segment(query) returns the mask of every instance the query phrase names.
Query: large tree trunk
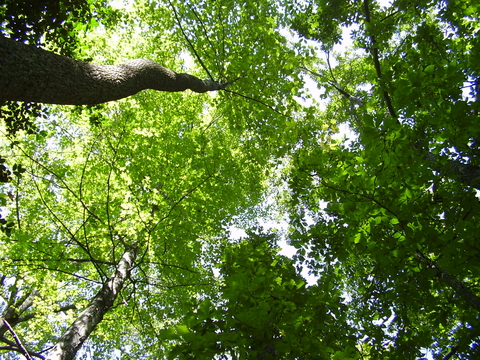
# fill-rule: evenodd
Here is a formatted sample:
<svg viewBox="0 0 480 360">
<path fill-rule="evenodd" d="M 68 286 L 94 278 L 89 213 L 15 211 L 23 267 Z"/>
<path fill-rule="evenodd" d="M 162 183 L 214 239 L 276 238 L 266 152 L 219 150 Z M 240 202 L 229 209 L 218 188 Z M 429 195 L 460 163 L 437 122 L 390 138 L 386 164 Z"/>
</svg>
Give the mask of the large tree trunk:
<svg viewBox="0 0 480 360">
<path fill-rule="evenodd" d="M 0 101 L 18 101 L 73 105 L 96 104 L 116 100 L 130 96 L 144 89 L 173 92 L 182 91 L 189 89 L 199 93 L 217 90 L 224 88 L 226 84 L 208 80 L 202 80 L 187 74 L 180 74 L 159 65 L 152 61 L 144 59 L 135 59 L 119 65 L 96 65 L 72 59 L 0 36 Z"/>
<path fill-rule="evenodd" d="M 126 250 L 119 262 L 115 272 L 106 282 L 96 296 L 94 297 L 86 308 L 60 338 L 54 347 L 47 356 L 47 360 L 72 360 L 81 346 L 95 328 L 102 320 L 104 316 L 112 307 L 129 274 L 136 256 L 136 248 L 132 247 Z"/>
</svg>

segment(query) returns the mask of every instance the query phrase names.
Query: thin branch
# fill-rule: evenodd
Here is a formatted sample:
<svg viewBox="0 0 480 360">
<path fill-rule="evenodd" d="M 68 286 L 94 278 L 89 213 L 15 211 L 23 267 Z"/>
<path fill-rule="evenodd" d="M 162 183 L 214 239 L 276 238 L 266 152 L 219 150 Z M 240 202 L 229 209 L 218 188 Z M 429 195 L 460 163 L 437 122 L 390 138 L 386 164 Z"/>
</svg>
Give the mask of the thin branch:
<svg viewBox="0 0 480 360">
<path fill-rule="evenodd" d="M 79 201 L 84 209 L 93 217 L 97 220 L 101 222 L 102 222 L 100 218 L 94 213 L 90 210 L 88 206 L 84 203 L 82 198 L 74 191 L 68 186 L 65 180 L 54 171 L 31 156 L 25 151 L 20 147 L 19 148 L 23 154 L 35 164 L 42 168 L 48 173 L 52 175 L 62 183 L 63 187 Z M 58 183 L 57 185 L 61 187 Z"/>
<path fill-rule="evenodd" d="M 287 115 L 277 110 L 272 106 L 267 104 L 262 101 L 246 95 L 244 95 L 235 91 L 230 90 L 226 89 L 223 89 L 223 91 L 237 95 L 246 99 L 254 101 L 261 104 L 266 107 L 278 114 L 285 117 L 290 119 L 295 120 L 294 118 L 289 115 Z"/>
<path fill-rule="evenodd" d="M 96 144 L 98 138 L 100 138 L 100 133 L 92 143 L 89 151 L 88 152 L 87 156 L 83 165 L 82 172 L 80 179 L 79 188 L 79 198 L 82 199 L 84 198 L 83 193 L 83 187 L 86 170 L 90 157 L 93 153 L 94 149 L 94 145 Z M 83 235 L 86 249 L 90 252 L 89 242 L 88 239 L 86 225 L 92 215 L 93 211 L 89 211 L 83 206 L 83 223 L 81 227 L 83 231 Z M 93 264 L 102 279 L 107 278 L 107 275 L 103 271 L 103 269 L 94 262 Z M 88 216 L 85 215 L 88 211 Z"/>
<path fill-rule="evenodd" d="M 156 287 L 160 287 L 168 289 L 179 288 L 186 287 L 205 286 L 211 286 L 215 284 L 213 283 L 208 282 L 204 283 L 196 283 L 168 285 L 163 284 L 149 281 L 138 281 L 139 283 L 152 285 Z"/>
<path fill-rule="evenodd" d="M 180 203 L 194 192 L 208 180 L 213 177 L 213 175 L 209 175 L 204 179 L 197 184 L 197 185 L 190 189 L 176 201 L 175 201 L 166 215 L 155 224 L 152 228 L 151 232 L 153 232 L 158 225 L 162 222 L 169 217 L 172 212 Z"/>
<path fill-rule="evenodd" d="M 17 178 L 17 183 L 15 197 L 15 203 L 16 209 L 17 223 L 18 229 L 21 230 L 20 210 L 19 197 L 19 189 L 18 191 L 20 184 L 20 177 Z"/>
<path fill-rule="evenodd" d="M 328 184 L 322 179 L 321 178 L 320 182 L 322 185 L 329 189 L 344 193 L 344 194 L 348 194 L 361 197 L 370 201 L 374 203 L 380 207 L 384 209 L 390 213 L 395 217 L 399 215 L 392 210 L 384 205 L 373 197 L 365 194 L 353 192 L 343 189 L 337 188 Z M 319 176 L 318 174 L 315 175 Z"/>
<path fill-rule="evenodd" d="M 385 86 L 381 69 L 377 44 L 375 36 L 370 34 L 369 36 L 371 41 L 371 51 L 373 59 L 374 65 L 381 90 L 382 90 L 383 96 L 389 112 L 392 118 L 397 119 L 397 115 L 392 103 L 390 96 L 385 88 Z M 368 0 L 364 0 L 365 19 L 367 23 L 371 24 L 370 12 Z"/>
<path fill-rule="evenodd" d="M 327 57 L 327 61 L 330 74 L 333 80 L 327 80 L 327 83 L 331 86 L 332 86 L 342 95 L 348 100 L 354 104 L 361 105 L 359 106 L 363 105 L 363 101 L 357 97 L 350 94 L 341 88 L 336 79 L 334 75 L 328 59 Z M 299 68 L 303 70 L 304 70 L 313 75 L 321 79 L 323 76 L 320 74 L 306 67 L 303 66 Z"/>
<path fill-rule="evenodd" d="M 23 354 L 21 350 L 17 348 L 16 344 L 2 337 L 0 337 L 0 342 L 2 342 L 8 345 L 9 346 L 0 346 L 0 350 L 7 351 L 13 351 L 18 352 Z M 30 351 L 29 353 L 32 357 L 33 356 L 37 357 L 41 359 L 45 359 L 46 358 L 40 354 L 42 353 L 38 353 Z"/>
<path fill-rule="evenodd" d="M 15 332 L 6 319 L 3 319 L 4 326 L 9 330 L 13 337 L 18 348 L 21 349 L 22 352 L 25 357 L 29 360 L 33 360 L 29 353 L 25 348 L 21 342 L 19 338 Z"/>
<path fill-rule="evenodd" d="M 183 270 L 185 270 L 192 273 L 198 274 L 199 272 L 195 270 L 193 270 L 183 266 L 175 265 L 166 263 L 158 262 L 147 261 L 146 264 L 150 264 L 162 266 L 167 267 L 171 267 Z"/>
<path fill-rule="evenodd" d="M 86 252 L 89 257 L 93 259 L 93 257 L 90 252 L 85 246 L 84 244 L 77 240 L 75 236 L 65 223 L 58 217 L 48 204 L 43 196 L 39 186 L 35 180 L 33 182 L 36 188 L 42 202 L 50 213 L 53 218 L 61 225 L 70 236 L 73 241 L 83 250 Z"/>
<path fill-rule="evenodd" d="M 56 268 L 51 268 L 44 266 L 38 266 L 34 268 L 31 268 L 37 270 L 42 270 L 57 271 L 61 273 L 68 274 L 66 275 L 72 276 L 85 281 L 92 282 L 98 284 L 102 284 L 102 281 L 100 281 L 92 279 L 70 272 Z"/>
<path fill-rule="evenodd" d="M 189 39 L 181 23 L 181 21 L 178 14 L 176 9 L 170 0 L 168 0 L 168 2 L 174 13 L 174 15 L 182 33 L 184 37 L 188 43 L 202 67 L 206 72 L 209 77 L 212 81 L 215 81 L 208 69 L 203 62 L 200 57 L 192 43 Z"/>
<path fill-rule="evenodd" d="M 59 259 L 45 258 L 42 258 L 38 259 L 28 259 L 29 263 L 30 264 L 36 262 L 44 263 L 45 262 L 64 262 L 66 261 L 71 262 L 84 263 L 86 262 L 100 264 L 113 266 L 116 265 L 116 262 L 103 260 L 89 259 L 83 259 L 71 258 Z M 8 261 L 16 262 L 20 262 L 25 261 L 25 258 L 21 258 L 15 259 L 8 258 Z M 6 258 L 0 258 L 0 260 L 6 261 Z"/>
<path fill-rule="evenodd" d="M 396 10 L 391 13 L 387 15 L 379 21 L 381 22 L 385 21 L 387 19 L 400 13 L 401 13 L 401 10 L 398 9 Z"/>
<path fill-rule="evenodd" d="M 326 61 L 327 59 L 327 64 L 330 74 L 332 78 L 335 83 L 339 83 L 338 82 L 335 77 L 333 73 L 333 72 L 330 62 L 330 52 L 327 51 L 327 56 Z"/>
<path fill-rule="evenodd" d="M 107 180 L 107 187 L 106 210 L 107 220 L 110 237 L 112 244 L 112 255 L 115 260 L 115 254 L 116 244 L 114 240 L 114 226 L 112 225 L 110 211 L 110 205 L 111 183 L 111 176 L 114 171 L 119 170 L 114 166 L 117 160 L 118 152 L 121 143 L 124 139 L 124 137 L 127 131 L 126 128 L 126 122 L 124 122 L 123 127 L 117 142 L 114 144 L 111 142 L 108 136 L 106 136 L 107 141 L 114 155 L 111 162 L 106 159 L 103 160 L 109 165 L 110 169 Z"/>
<path fill-rule="evenodd" d="M 218 52 L 217 52 L 215 47 L 212 42 L 211 42 L 205 25 L 203 21 L 193 6 L 189 5 L 188 6 L 194 14 L 196 18 L 199 22 L 202 28 L 203 32 L 215 55 L 214 60 L 215 58 L 215 64 L 220 74 L 223 71 L 220 71 L 221 69 L 216 60 L 218 59 Z"/>
<path fill-rule="evenodd" d="M 459 347 L 460 346 L 457 345 L 453 346 L 450 352 L 446 354 L 444 358 L 443 359 L 443 360 L 447 360 L 449 359 L 458 351 Z"/>
</svg>

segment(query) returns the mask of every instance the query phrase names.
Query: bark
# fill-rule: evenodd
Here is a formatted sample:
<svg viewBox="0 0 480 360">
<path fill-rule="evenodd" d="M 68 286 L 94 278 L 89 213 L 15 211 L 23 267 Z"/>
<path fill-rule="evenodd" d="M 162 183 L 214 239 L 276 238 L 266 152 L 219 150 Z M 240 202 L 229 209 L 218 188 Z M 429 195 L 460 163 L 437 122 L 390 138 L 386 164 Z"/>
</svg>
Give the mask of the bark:
<svg viewBox="0 0 480 360">
<path fill-rule="evenodd" d="M 136 254 L 136 248 L 132 247 L 125 251 L 117 266 L 115 273 L 108 279 L 101 289 L 85 309 L 60 338 L 54 347 L 49 353 L 46 360 L 70 360 L 74 358 L 77 352 L 84 342 L 102 320 L 105 314 L 111 309 L 129 274 L 133 264 Z"/>
<path fill-rule="evenodd" d="M 96 104 L 120 99 L 133 95 L 142 90 L 149 89 L 171 92 L 183 91 L 188 89 L 200 93 L 223 89 L 229 84 L 208 80 L 202 80 L 188 74 L 179 74 L 152 61 L 144 59 L 135 59 L 119 65 L 96 65 L 61 56 L 34 46 L 28 45 L 0 36 L 0 101 L 17 101 L 72 105 L 81 105 Z"/>
</svg>

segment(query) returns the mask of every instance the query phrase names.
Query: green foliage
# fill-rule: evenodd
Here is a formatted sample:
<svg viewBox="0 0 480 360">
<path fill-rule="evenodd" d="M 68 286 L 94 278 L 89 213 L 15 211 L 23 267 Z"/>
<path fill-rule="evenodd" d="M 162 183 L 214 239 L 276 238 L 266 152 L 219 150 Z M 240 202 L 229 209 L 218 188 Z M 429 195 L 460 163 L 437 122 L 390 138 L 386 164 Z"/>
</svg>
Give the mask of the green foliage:
<svg viewBox="0 0 480 360">
<path fill-rule="evenodd" d="M 339 44 L 342 40 L 342 33 L 341 26 L 349 27 L 358 21 L 358 15 L 362 9 L 362 4 L 360 1 L 340 0 L 335 0 L 331 1 L 325 0 L 318 0 L 309 2 L 286 2 L 287 11 L 292 14 L 292 18 L 288 20 L 294 30 L 307 39 L 311 39 L 320 42 L 322 48 L 329 51 L 335 44 Z"/>
<path fill-rule="evenodd" d="M 341 292 L 331 287 L 323 288 L 317 286 L 305 287 L 305 280 L 295 272 L 293 261 L 277 254 L 278 249 L 271 245 L 275 243 L 275 235 L 258 234 L 251 232 L 248 237 L 237 244 L 228 245 L 220 251 L 224 259 L 218 266 L 220 270 L 219 284 L 213 292 L 198 295 L 190 311 L 184 316 L 182 327 L 173 331 L 169 329 L 165 332 L 170 339 L 181 339 L 181 344 L 173 348 L 168 358 L 189 359 L 203 359 L 222 358 L 222 354 L 235 359 L 259 358 L 264 359 L 327 358 L 336 353 L 342 353 L 350 359 L 357 359 L 359 355 L 355 348 L 355 338 L 350 335 L 350 329 L 345 316 L 345 306 L 342 302 Z"/>
<path fill-rule="evenodd" d="M 66 55 L 73 55 L 78 45 L 77 37 L 79 33 L 90 30 L 98 25 L 98 21 L 112 25 L 120 18 L 120 13 L 113 10 L 104 0 L 74 0 L 31 2 L 4 0 L 0 6 L 0 33 L 19 41 L 38 44 L 43 42 L 52 43 L 57 51 Z"/>
<path fill-rule="evenodd" d="M 27 348 L 36 353 L 50 347 L 113 273 L 124 251 L 133 245 L 139 249 L 135 264 L 114 304 L 89 338 L 83 351 L 95 358 L 302 359 L 417 359 L 426 349 L 441 358 L 455 345 L 458 359 L 478 358 L 479 241 L 480 208 L 478 197 L 480 166 L 478 111 L 480 56 L 478 5 L 473 1 L 395 1 L 385 7 L 374 1 L 315 1 L 296 3 L 222 1 L 147 1 L 137 1 L 121 14 L 98 1 L 35 4 L 30 7 L 8 1 L 0 7 L 3 34 L 37 43 L 44 38 L 51 48 L 75 56 L 109 64 L 136 57 L 149 58 L 175 70 L 233 83 L 225 91 L 202 95 L 143 92 L 114 104 L 70 109 L 55 107 L 45 109 L 26 104 L 0 108 L 8 122 L 2 130 L 0 248 L 1 310 Z M 233 240 L 227 230 L 233 224 L 248 224 L 251 229 L 274 205 L 290 226 L 284 235 L 250 231 L 245 239 Z M 277 242 L 282 235 L 298 250 L 293 260 L 278 254 Z M 352 26 L 353 46 L 339 53 L 337 46 L 345 26 Z M 311 75 L 321 92 L 311 96 L 303 83 Z M 307 268 L 318 281 L 308 287 L 300 273 Z M 12 347 L 13 338 L 0 326 L 0 340 Z M 350 139 L 338 139 L 339 127 L 351 128 Z M 311 40 L 322 42 L 316 47 L 329 53 L 324 57 L 311 47 Z M 299 37 L 286 35 L 293 28 Z"/>
<path fill-rule="evenodd" d="M 330 142 L 327 134 L 319 130 L 315 140 L 296 150 L 288 170 L 291 223 L 291 244 L 299 248 L 297 258 L 322 276 L 329 272 L 351 298 L 348 308 L 369 358 L 417 358 L 425 347 L 440 355 L 453 345 L 459 345 L 458 358 L 478 357 L 478 310 L 468 305 L 465 296 L 439 280 L 439 271 L 446 271 L 478 295 L 478 248 L 477 244 L 479 202 L 475 183 L 471 181 L 478 166 L 478 154 L 474 144 L 478 134 L 478 90 L 476 84 L 478 75 L 477 46 L 478 19 L 470 10 L 471 2 L 427 3 L 410 4 L 398 2 L 387 8 L 380 8 L 373 3 L 365 2 L 369 8 L 369 17 L 362 8 L 355 17 L 364 18 L 355 34 L 356 45 L 366 50 L 366 55 L 350 57 L 338 56 L 334 67 L 316 71 L 326 76 L 317 81 L 336 81 L 351 94 L 363 94 L 361 105 L 355 104 L 335 88 L 329 90 L 330 99 L 323 116 L 347 123 L 356 134 L 348 141 Z M 306 214 L 314 224 L 304 223 Z"/>
<path fill-rule="evenodd" d="M 2 264 L 0 271 L 9 282 L 18 281 L 19 292 L 7 287 L 2 297 L 15 299 L 30 291 L 42 293 L 24 312 L 33 318 L 15 324 L 15 329 L 29 350 L 38 351 L 51 346 L 113 272 L 127 245 L 136 245 L 139 249 L 131 275 L 115 303 L 89 338 L 84 351 L 91 352 L 95 358 L 111 358 L 117 355 L 131 358 L 150 357 L 161 358 L 175 343 L 165 342 L 164 329 L 175 328 L 181 333 L 186 331 L 181 321 L 195 295 L 201 292 L 209 292 L 216 282 L 212 269 L 220 256 L 212 249 L 229 241 L 223 235 L 236 216 L 250 222 L 256 214 L 247 212 L 262 200 L 269 172 L 276 162 L 272 154 L 285 154 L 296 142 L 296 131 L 281 131 L 291 119 L 278 113 L 290 106 L 302 110 L 291 94 L 292 79 L 282 74 L 282 80 L 255 101 L 230 93 L 211 95 L 174 94 L 143 92 L 132 98 L 94 108 L 50 108 L 50 117 L 35 119 L 42 136 L 20 132 L 8 136 L 13 148 L 6 142 L 1 152 L 9 159 L 21 159 L 21 169 L 28 169 L 17 182 L 5 185 L 4 191 L 12 189 L 16 201 L 7 201 L 6 221 L 15 225 L 0 241 Z M 139 2 L 140 31 L 129 27 L 117 32 L 100 32 L 85 38 L 85 56 L 111 63 L 126 58 L 147 57 L 173 69 L 181 70 L 184 61 L 178 55 L 190 49 L 169 6 L 168 17 L 162 5 L 144 17 L 144 9 Z M 283 68 L 274 68 L 286 43 L 275 28 L 268 39 L 277 39 L 269 77 L 280 77 Z M 230 37 L 223 34 L 224 29 L 217 25 L 208 37 L 222 36 L 227 42 Z M 187 19 L 185 12 L 195 13 L 181 4 L 174 4 L 182 19 Z M 244 51 L 242 41 L 229 45 L 235 53 Z M 243 59 L 232 56 L 230 60 L 232 68 L 238 68 Z M 212 20 L 199 5 L 195 12 L 207 21 Z M 249 36 L 263 35 L 263 30 L 254 28 Z M 70 308 L 52 315 L 51 308 Z M 259 115 L 245 120 L 248 110 Z M 302 59 L 290 52 L 290 59 L 297 62 Z M 231 30 L 240 32 L 244 22 Z M 203 32 L 190 26 L 196 33 L 199 38 Z M 201 49 L 200 40 L 195 40 L 196 49 Z M 203 71 L 195 68 L 187 70 L 194 73 Z M 283 94 L 283 102 L 277 99 L 277 94 Z M 158 24 L 159 13 L 165 21 Z M 2 310 L 13 308 L 7 303 Z M 301 87 L 299 78 L 294 86 Z M 239 100 L 246 109 L 238 107 Z"/>
</svg>

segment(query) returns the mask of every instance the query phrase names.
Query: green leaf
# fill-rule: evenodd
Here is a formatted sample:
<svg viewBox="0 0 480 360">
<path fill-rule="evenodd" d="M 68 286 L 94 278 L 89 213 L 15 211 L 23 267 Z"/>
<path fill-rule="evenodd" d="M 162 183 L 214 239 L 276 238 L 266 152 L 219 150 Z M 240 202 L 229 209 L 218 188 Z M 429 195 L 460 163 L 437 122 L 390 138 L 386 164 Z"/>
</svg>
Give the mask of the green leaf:
<svg viewBox="0 0 480 360">
<path fill-rule="evenodd" d="M 432 74 L 435 72 L 435 65 L 431 64 L 431 65 L 426 66 L 424 70 L 425 73 Z"/>
</svg>

